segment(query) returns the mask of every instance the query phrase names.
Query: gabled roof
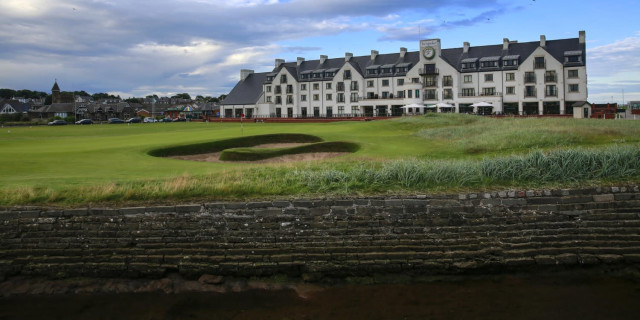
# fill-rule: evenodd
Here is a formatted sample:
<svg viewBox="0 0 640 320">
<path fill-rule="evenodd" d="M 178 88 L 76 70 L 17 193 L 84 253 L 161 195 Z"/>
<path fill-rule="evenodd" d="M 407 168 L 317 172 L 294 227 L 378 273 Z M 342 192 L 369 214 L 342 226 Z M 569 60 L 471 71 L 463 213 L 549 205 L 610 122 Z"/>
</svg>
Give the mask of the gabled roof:
<svg viewBox="0 0 640 320">
<path fill-rule="evenodd" d="M 0 110 L 2 110 L 7 104 L 10 105 L 13 110 L 18 113 L 24 113 L 29 111 L 30 107 L 30 105 L 16 100 L 6 100 L 4 101 L 0 101 Z"/>
<path fill-rule="evenodd" d="M 221 104 L 224 105 L 243 105 L 256 104 L 262 94 L 262 85 L 268 73 L 254 73 L 249 75 L 243 80 L 239 81 Z"/>
</svg>

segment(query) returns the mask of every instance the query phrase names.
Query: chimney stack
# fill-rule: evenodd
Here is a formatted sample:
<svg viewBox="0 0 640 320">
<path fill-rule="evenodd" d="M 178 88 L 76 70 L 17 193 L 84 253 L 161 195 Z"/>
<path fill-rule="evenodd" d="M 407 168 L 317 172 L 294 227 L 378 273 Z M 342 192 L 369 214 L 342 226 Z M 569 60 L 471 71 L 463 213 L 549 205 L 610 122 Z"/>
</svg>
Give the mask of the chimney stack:
<svg viewBox="0 0 640 320">
<path fill-rule="evenodd" d="M 546 36 L 544 35 L 540 35 L 540 45 L 541 47 L 545 47 L 546 45 Z"/>
<path fill-rule="evenodd" d="M 375 50 L 371 50 L 371 60 L 375 60 L 379 53 L 379 52 Z"/>
<path fill-rule="evenodd" d="M 581 44 L 585 44 L 586 40 L 586 33 L 583 29 L 582 31 L 579 31 L 579 43 Z"/>
<path fill-rule="evenodd" d="M 241 69 L 241 76 L 240 74 L 241 81 L 245 80 L 248 76 L 254 73 L 254 70 L 245 69 Z"/>
<path fill-rule="evenodd" d="M 345 60 L 346 62 L 350 61 L 353 57 L 353 53 L 347 52 L 345 54 Z"/>
<path fill-rule="evenodd" d="M 403 47 L 401 47 L 400 50 L 400 58 L 404 58 L 407 52 L 407 48 Z"/>
<path fill-rule="evenodd" d="M 301 57 L 297 57 L 297 66 L 300 66 L 305 60 L 305 58 Z"/>
<path fill-rule="evenodd" d="M 470 43 L 468 42 L 464 42 L 463 45 L 463 53 L 468 53 L 470 47 Z"/>
<path fill-rule="evenodd" d="M 505 50 L 505 51 L 509 49 L 509 39 L 507 38 L 503 38 L 503 50 Z"/>
<path fill-rule="evenodd" d="M 277 68 L 281 65 L 285 63 L 285 60 L 283 59 L 275 59 L 275 67 Z"/>
<path fill-rule="evenodd" d="M 320 55 L 320 64 L 324 64 L 325 62 L 328 58 L 328 56 L 326 55 Z"/>
</svg>

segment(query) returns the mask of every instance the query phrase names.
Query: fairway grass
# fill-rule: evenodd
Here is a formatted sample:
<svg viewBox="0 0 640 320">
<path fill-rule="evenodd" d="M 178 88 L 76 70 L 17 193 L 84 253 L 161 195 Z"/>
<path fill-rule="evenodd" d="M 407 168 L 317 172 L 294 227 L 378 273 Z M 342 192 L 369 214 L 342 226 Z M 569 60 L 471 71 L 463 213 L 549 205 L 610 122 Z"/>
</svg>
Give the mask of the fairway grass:
<svg viewBox="0 0 640 320">
<path fill-rule="evenodd" d="M 0 135 L 0 205 L 113 206 L 204 200 L 240 200 L 295 196 L 342 196 L 439 192 L 475 189 L 569 186 L 634 181 L 640 176 L 640 122 L 617 120 L 531 118 L 521 119 L 502 119 L 449 114 L 412 117 L 381 121 L 359 122 L 274 124 L 264 123 L 184 123 L 156 123 L 150 124 L 4 128 Z M 356 152 L 333 159 L 303 163 L 250 164 L 242 163 L 211 163 L 170 159 L 148 155 L 153 150 L 207 143 L 246 136 L 284 133 L 314 135 L 326 142 L 349 142 L 359 146 Z"/>
</svg>

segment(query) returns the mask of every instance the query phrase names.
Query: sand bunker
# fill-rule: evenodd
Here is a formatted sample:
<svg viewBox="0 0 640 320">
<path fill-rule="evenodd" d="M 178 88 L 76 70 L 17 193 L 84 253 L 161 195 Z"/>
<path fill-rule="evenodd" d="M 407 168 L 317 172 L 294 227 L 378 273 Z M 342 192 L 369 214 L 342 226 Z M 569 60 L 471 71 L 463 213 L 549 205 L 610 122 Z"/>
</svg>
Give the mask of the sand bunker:
<svg viewBox="0 0 640 320">
<path fill-rule="evenodd" d="M 217 152 L 213 153 L 208 153 L 192 155 L 170 156 L 168 158 L 193 161 L 225 163 L 274 163 L 307 161 L 320 160 L 336 157 L 350 153 L 347 152 L 326 152 L 308 153 L 285 155 L 264 160 L 250 161 L 221 161 L 219 158 L 222 152 Z M 265 144 L 253 146 L 252 148 L 280 148 L 301 146 L 307 143 L 274 143 L 272 144 Z"/>
</svg>

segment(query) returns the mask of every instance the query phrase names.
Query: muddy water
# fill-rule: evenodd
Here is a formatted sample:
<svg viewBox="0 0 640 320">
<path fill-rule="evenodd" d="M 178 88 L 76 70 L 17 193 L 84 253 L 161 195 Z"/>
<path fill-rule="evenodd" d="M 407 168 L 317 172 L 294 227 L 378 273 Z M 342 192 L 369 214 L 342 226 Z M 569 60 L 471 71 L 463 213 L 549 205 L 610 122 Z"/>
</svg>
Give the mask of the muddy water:
<svg viewBox="0 0 640 320">
<path fill-rule="evenodd" d="M 293 290 L 271 291 L 256 290 L 238 293 L 210 294 L 199 293 L 168 295 L 164 294 L 131 294 L 82 296 L 74 295 L 47 297 L 13 297 L 0 299 L 0 319 L 546 319 L 640 319 L 640 282 L 615 278 L 603 278 L 586 280 L 568 280 L 561 277 L 539 279 L 529 278 L 504 277 L 499 279 L 396 285 L 346 285 L 326 288 L 310 293 L 306 299 L 302 298 Z"/>
</svg>

